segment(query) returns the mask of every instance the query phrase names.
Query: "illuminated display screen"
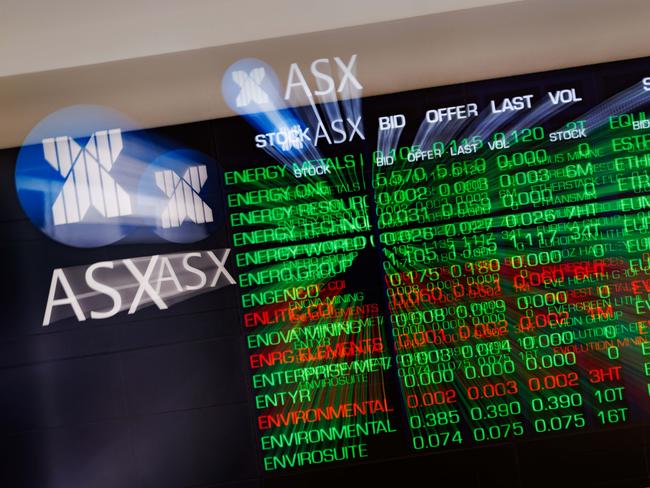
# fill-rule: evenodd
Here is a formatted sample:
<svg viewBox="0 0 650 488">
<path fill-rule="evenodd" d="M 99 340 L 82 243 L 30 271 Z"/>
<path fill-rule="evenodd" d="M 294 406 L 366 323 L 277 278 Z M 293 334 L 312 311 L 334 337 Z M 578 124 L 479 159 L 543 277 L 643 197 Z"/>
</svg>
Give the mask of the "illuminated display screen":
<svg viewBox="0 0 650 488">
<path fill-rule="evenodd" d="M 363 103 L 363 136 L 350 143 L 320 145 L 310 159 L 291 156 L 278 162 L 241 149 L 245 140 L 222 156 L 229 222 L 237 271 L 262 465 L 266 472 L 358 459 L 367 460 L 416 453 L 430 453 L 545 438 L 553 439 L 570 434 L 645 425 L 648 420 L 648 310 L 650 259 L 648 238 L 650 123 L 644 113 L 650 106 L 650 82 L 646 60 L 540 74 L 366 99 Z"/>
<path fill-rule="evenodd" d="M 209 486 L 214 482 L 253 486 L 301 486 L 384 479 L 396 472 L 460 486 L 626 486 L 647 486 L 650 378 L 650 119 L 650 62 L 649 58 L 292 108 L 280 104 L 266 112 L 155 130 L 157 166 L 136 174 L 121 167 L 115 150 L 111 155 L 124 225 L 107 236 L 89 233 L 78 247 L 111 246 L 69 251 L 74 232 L 18 239 L 7 246 L 16 258 L 7 273 L 31 284 L 29 294 L 15 291 L 4 336 L 4 369 L 22 368 L 25 361 L 12 354 L 12 340 L 23 340 L 35 363 L 101 356 L 120 364 L 103 367 L 119 413 L 86 414 L 89 421 L 127 419 L 115 456 L 107 465 L 119 473 L 130 448 L 139 466 L 182 456 L 181 467 L 169 465 L 153 476 L 144 467 L 117 479 L 115 486 L 137 479 L 147 486 Z M 232 71 L 232 107 L 281 100 L 266 93 L 270 67 L 246 66 Z M 66 419 L 42 420 L 43 412 L 23 412 L 28 399 L 4 401 L 2 413 L 29 429 L 66 426 Z M 119 136 L 120 150 L 136 159 L 146 152 L 134 133 L 96 131 L 82 151 L 89 162 L 104 138 Z M 329 88 L 360 85 L 352 70 L 355 59 L 339 60 L 339 80 Z M 58 189 L 51 201 L 57 225 L 71 220 L 69 199 L 59 204 Z M 306 89 L 308 82 L 291 74 L 285 90 Z M 63 173 L 59 146 L 50 150 L 50 163 Z M 66 348 L 34 342 L 55 340 L 56 334 L 71 340 Z M 28 457 L 10 450 L 14 466 L 26 465 Z M 145 208 L 134 196 L 133 188 L 146 188 Z M 3 215 L 8 223 L 19 211 L 13 201 Z M 174 140 L 191 151 L 183 153 L 160 141 Z M 32 172 L 20 179 L 31 192 Z M 139 184 L 119 181 L 120 170 L 126 174 Z M 18 391 L 23 383 L 15 378 L 5 380 Z M 84 221 L 80 202 L 74 222 Z M 185 232 L 195 224 L 209 230 Z"/>
</svg>

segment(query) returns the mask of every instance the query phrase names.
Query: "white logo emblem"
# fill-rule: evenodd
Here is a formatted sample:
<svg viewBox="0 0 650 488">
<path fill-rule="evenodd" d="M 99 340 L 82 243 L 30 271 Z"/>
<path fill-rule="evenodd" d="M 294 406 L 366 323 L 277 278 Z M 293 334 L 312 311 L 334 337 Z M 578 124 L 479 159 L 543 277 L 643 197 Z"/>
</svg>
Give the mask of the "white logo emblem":
<svg viewBox="0 0 650 488">
<path fill-rule="evenodd" d="M 244 107 L 248 105 L 253 101 L 258 104 L 269 103 L 269 98 L 260 85 L 266 74 L 264 66 L 252 69 L 249 73 L 242 70 L 232 72 L 232 77 L 235 83 L 241 88 L 240 92 L 236 98 L 236 107 Z"/>
<path fill-rule="evenodd" d="M 83 149 L 69 136 L 44 139 L 42 142 L 46 161 L 65 178 L 62 190 L 52 206 L 54 225 L 81 222 L 92 205 L 103 217 L 129 216 L 132 212 L 129 194 L 108 174 L 123 148 L 120 128 L 95 132 Z"/>
<path fill-rule="evenodd" d="M 163 228 L 178 227 L 187 219 L 195 223 L 200 224 L 213 221 L 212 209 L 197 195 L 207 180 L 207 170 L 205 165 L 188 167 L 181 179 L 173 170 L 159 171 L 155 173 L 156 184 L 165 194 L 169 199 L 167 206 L 162 213 L 162 222 Z"/>
</svg>

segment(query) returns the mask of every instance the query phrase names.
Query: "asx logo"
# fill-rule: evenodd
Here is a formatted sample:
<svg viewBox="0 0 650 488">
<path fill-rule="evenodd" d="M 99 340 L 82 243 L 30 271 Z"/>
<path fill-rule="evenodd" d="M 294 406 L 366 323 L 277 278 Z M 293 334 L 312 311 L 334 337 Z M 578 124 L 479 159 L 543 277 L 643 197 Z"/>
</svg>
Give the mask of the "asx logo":
<svg viewBox="0 0 650 488">
<path fill-rule="evenodd" d="M 230 248 L 209 250 L 121 259 L 68 268 L 57 268 L 53 272 L 42 325 L 47 326 L 56 321 L 74 316 L 80 323 L 89 319 L 107 319 L 123 311 L 133 315 L 138 309 L 154 305 L 161 310 L 165 310 L 171 305 L 201 294 L 235 284 L 235 280 L 226 268 Z"/>
<path fill-rule="evenodd" d="M 222 89 L 225 100 L 236 113 L 251 113 L 284 109 L 288 101 L 295 105 L 307 101 L 313 101 L 316 96 L 321 102 L 336 101 L 339 94 L 349 98 L 361 95 L 363 87 L 357 77 L 356 71 L 357 55 L 353 54 L 347 61 L 339 57 L 317 59 L 311 62 L 308 69 L 295 62 L 290 65 L 286 82 L 283 90 L 275 72 L 268 64 L 258 59 L 248 58 L 237 61 L 228 68 L 223 78 Z"/>
<path fill-rule="evenodd" d="M 289 101 L 293 95 L 293 90 L 297 90 L 311 99 L 315 95 L 325 100 L 332 100 L 336 99 L 336 94 L 346 93 L 353 93 L 358 90 L 362 90 L 363 87 L 356 77 L 356 67 L 357 55 L 353 54 L 347 63 L 338 57 L 334 57 L 334 65 L 337 69 L 338 73 L 338 83 L 336 83 L 332 73 L 332 65 L 329 58 L 322 58 L 314 60 L 310 66 L 310 71 L 317 89 L 312 90 L 307 82 L 303 73 L 298 63 L 292 63 L 290 67 L 288 78 L 284 95 L 284 100 Z"/>
<path fill-rule="evenodd" d="M 213 222 L 213 214 L 211 209 L 201 198 L 199 194 L 208 179 L 206 165 L 190 166 L 180 178 L 173 170 L 156 171 L 155 176 L 157 185 L 169 199 L 168 203 L 162 212 L 161 219 L 163 228 L 177 227 L 187 220 L 199 224 L 207 222 Z"/>
<path fill-rule="evenodd" d="M 299 154 L 323 144 L 340 144 L 365 139 L 362 116 L 358 99 L 362 94 L 363 86 L 357 76 L 357 55 L 353 54 L 348 60 L 339 57 L 315 59 L 308 66 L 293 62 L 289 67 L 286 83 L 282 86 L 272 67 L 259 59 L 248 58 L 237 61 L 226 70 L 222 82 L 222 94 L 229 106 L 236 112 L 246 117 L 259 132 L 254 138 L 255 147 L 269 151 L 277 150 L 287 153 Z"/>
<path fill-rule="evenodd" d="M 246 107 L 252 102 L 259 104 L 264 104 L 269 102 L 269 97 L 262 87 L 261 84 L 266 75 L 266 69 L 263 67 L 252 68 L 249 72 L 242 70 L 237 70 L 232 72 L 232 79 L 240 89 L 235 102 L 237 107 Z"/>
<path fill-rule="evenodd" d="M 16 188 L 21 205 L 31 221 L 52 239 L 73 247 L 98 247 L 114 243 L 130 234 L 131 242 L 154 242 L 159 240 L 184 243 L 198 241 L 208 236 L 219 222 L 218 207 L 216 176 L 210 176 L 216 169 L 215 164 L 207 164 L 209 157 L 192 150 L 176 150 L 161 154 L 153 143 L 140 134 L 132 134 L 116 127 L 96 129 L 96 125 L 124 121 L 112 120 L 97 106 L 76 106 L 56 112 L 42 121 L 34 128 L 21 148 L 16 165 Z M 81 127 L 75 128 L 71 121 L 78 121 Z"/>
<path fill-rule="evenodd" d="M 62 136 L 55 138 L 47 138 L 42 141 L 45 160 L 64 178 L 63 185 L 52 206 L 54 226 L 83 221 L 91 207 L 95 209 L 105 218 L 132 215 L 131 200 L 127 192 L 113 179 L 109 173 L 122 149 L 122 141 L 120 129 L 98 131 L 92 135 L 83 149 L 70 136 Z"/>
</svg>

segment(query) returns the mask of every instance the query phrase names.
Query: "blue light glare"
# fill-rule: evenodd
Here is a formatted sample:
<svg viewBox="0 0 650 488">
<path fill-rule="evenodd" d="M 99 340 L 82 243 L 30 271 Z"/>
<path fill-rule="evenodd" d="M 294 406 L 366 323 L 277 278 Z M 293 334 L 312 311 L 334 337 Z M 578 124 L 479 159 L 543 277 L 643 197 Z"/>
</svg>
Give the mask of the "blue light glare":
<svg viewBox="0 0 650 488">
<path fill-rule="evenodd" d="M 138 129 L 135 123 L 115 110 L 93 105 L 79 105 L 62 109 L 46 117 L 31 130 L 18 154 L 15 177 L 16 189 L 21 206 L 32 223 L 51 239 L 70 246 L 84 248 L 105 246 L 119 242 L 193 242 L 206 238 L 223 220 L 220 214 L 221 200 L 215 189 L 217 164 L 205 155 L 192 151 L 177 151 L 170 142 Z M 169 206 L 171 218 L 164 227 L 162 214 Z M 166 159 L 161 154 L 169 153 Z"/>
</svg>

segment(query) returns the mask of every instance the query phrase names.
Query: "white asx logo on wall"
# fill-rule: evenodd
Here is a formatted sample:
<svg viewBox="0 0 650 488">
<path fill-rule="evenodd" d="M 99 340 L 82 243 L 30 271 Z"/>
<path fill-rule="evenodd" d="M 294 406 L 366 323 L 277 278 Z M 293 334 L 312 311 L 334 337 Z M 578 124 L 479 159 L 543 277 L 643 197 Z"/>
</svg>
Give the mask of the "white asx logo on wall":
<svg viewBox="0 0 650 488">
<path fill-rule="evenodd" d="M 94 106 L 75 106 L 54 113 L 43 120 L 31 131 L 19 153 L 16 168 L 16 188 L 21 205 L 31 221 L 53 240 L 74 247 L 98 247 L 112 244 L 133 233 L 129 242 L 154 242 L 160 239 L 180 243 L 196 242 L 209 236 L 222 221 L 222 209 L 215 209 L 220 203 L 218 178 L 209 176 L 217 170 L 216 164 L 206 154 L 183 148 L 160 153 L 161 141 L 149 132 L 125 130 L 118 123 L 128 126 L 130 122 L 115 115 L 112 111 Z"/>
<path fill-rule="evenodd" d="M 252 69 L 248 72 L 244 70 L 237 70 L 232 72 L 232 80 L 241 88 L 236 98 L 236 107 L 246 107 L 252 102 L 259 104 L 264 104 L 269 102 L 269 98 L 267 94 L 264 90 L 261 85 L 265 77 L 266 71 L 264 67 L 258 67 Z"/>
<path fill-rule="evenodd" d="M 91 207 L 95 209 L 103 216 L 108 218 L 131 215 L 132 211 L 130 195 L 108 174 L 123 148 L 120 128 L 95 132 L 83 149 L 72 138 L 65 136 L 43 139 L 43 148 L 45 160 L 65 178 L 62 189 L 51 207 L 55 226 L 83 221 Z"/>
<path fill-rule="evenodd" d="M 211 208 L 200 198 L 199 193 L 208 179 L 206 165 L 190 166 L 180 178 L 173 170 L 159 171 L 155 172 L 156 184 L 169 198 L 169 202 L 162 212 L 161 219 L 163 228 L 177 227 L 187 220 L 199 224 L 213 221 L 213 214 Z"/>
</svg>

